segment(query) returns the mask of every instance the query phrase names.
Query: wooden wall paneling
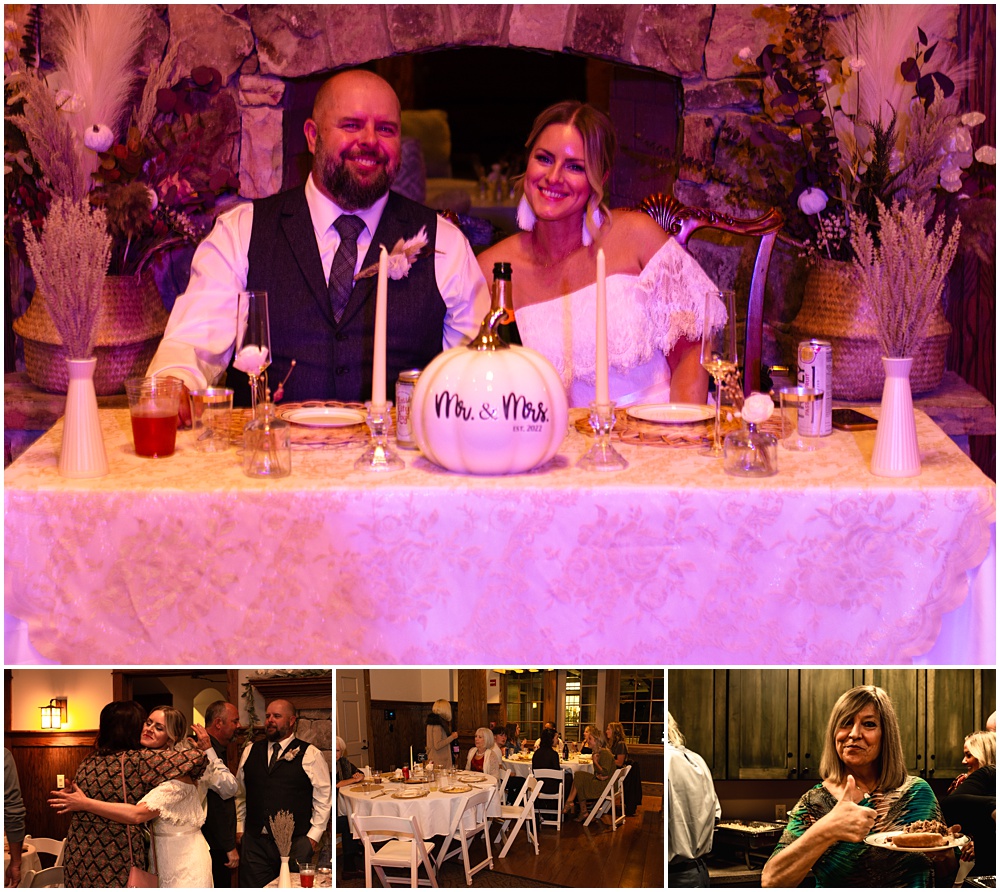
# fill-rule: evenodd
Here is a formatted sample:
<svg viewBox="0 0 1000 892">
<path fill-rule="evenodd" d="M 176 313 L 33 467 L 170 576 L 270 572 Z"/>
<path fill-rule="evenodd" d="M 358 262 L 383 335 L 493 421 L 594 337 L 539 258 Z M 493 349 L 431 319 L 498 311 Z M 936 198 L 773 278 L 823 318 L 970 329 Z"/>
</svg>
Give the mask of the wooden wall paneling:
<svg viewBox="0 0 1000 892">
<path fill-rule="evenodd" d="M 543 722 L 550 722 L 557 728 L 557 712 L 558 674 L 558 670 L 544 670 L 543 699 Z"/>
<path fill-rule="evenodd" d="M 604 717 L 598 716 L 598 724 L 602 735 L 610 721 L 618 721 L 620 713 L 621 687 L 621 671 L 617 669 L 606 669 L 605 674 L 605 690 Z"/>
<path fill-rule="evenodd" d="M 457 730 L 459 734 L 457 742 L 460 747 L 460 767 L 464 767 L 465 756 L 470 748 L 475 745 L 475 730 L 480 727 L 488 727 L 487 688 L 487 669 L 459 669 L 457 694 L 458 706 L 457 712 L 453 716 L 453 730 Z"/>
<path fill-rule="evenodd" d="M 371 700 L 369 738 L 371 767 L 383 771 L 408 765 L 412 745 L 414 757 L 426 747 L 426 719 L 431 710 L 432 702 L 418 703 L 383 700 Z M 394 710 L 396 719 L 389 720 L 385 717 L 386 710 Z"/>
<path fill-rule="evenodd" d="M 55 788 L 57 775 L 63 774 L 68 782 L 74 778 L 80 764 L 93 750 L 97 730 L 73 732 L 8 731 L 5 734 L 5 746 L 11 751 L 17 766 L 22 795 L 26 810 L 26 832 L 32 836 L 63 839 L 68 831 L 70 816 L 57 814 L 47 803 L 48 793 Z"/>
</svg>

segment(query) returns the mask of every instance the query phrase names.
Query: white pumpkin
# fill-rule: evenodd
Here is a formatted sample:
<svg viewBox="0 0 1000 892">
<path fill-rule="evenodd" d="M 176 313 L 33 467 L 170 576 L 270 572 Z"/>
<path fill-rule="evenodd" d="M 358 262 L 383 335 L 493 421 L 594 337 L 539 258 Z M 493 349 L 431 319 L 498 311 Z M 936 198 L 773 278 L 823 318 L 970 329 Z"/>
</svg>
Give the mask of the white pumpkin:
<svg viewBox="0 0 1000 892">
<path fill-rule="evenodd" d="M 545 357 L 530 348 L 515 346 L 502 349 L 451 348 L 438 356 L 422 371 L 414 391 L 410 416 L 417 445 L 428 459 L 453 472 L 483 475 L 513 474 L 527 471 L 552 459 L 563 442 L 568 429 L 568 401 L 557 372 Z"/>
</svg>

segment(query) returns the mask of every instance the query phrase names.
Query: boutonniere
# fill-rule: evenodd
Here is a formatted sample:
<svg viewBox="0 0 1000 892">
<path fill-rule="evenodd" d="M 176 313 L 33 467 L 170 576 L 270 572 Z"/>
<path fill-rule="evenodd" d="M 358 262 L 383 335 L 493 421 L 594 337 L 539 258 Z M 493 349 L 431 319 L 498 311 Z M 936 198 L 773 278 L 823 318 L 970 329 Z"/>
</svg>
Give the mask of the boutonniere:
<svg viewBox="0 0 1000 892">
<path fill-rule="evenodd" d="M 426 256 L 434 252 L 425 251 L 428 245 L 428 239 L 426 227 L 422 227 L 416 235 L 406 240 L 400 239 L 388 254 L 387 274 L 390 279 L 397 280 L 407 277 L 412 265 L 423 256 Z M 378 274 L 378 262 L 360 271 L 355 277 L 355 280 L 374 276 Z"/>
<path fill-rule="evenodd" d="M 297 747 L 287 752 L 282 756 L 282 760 L 288 761 L 292 761 L 296 756 L 299 752 L 300 747 Z"/>
</svg>

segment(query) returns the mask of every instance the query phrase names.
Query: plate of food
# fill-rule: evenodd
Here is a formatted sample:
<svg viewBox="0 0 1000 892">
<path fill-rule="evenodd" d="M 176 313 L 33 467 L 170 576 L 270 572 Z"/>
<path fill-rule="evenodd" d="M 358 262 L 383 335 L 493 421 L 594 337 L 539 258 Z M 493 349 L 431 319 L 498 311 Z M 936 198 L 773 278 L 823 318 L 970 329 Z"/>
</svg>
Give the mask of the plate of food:
<svg viewBox="0 0 1000 892">
<path fill-rule="evenodd" d="M 715 412 L 714 408 L 706 405 L 675 403 L 663 403 L 659 404 L 643 404 L 626 408 L 626 414 L 633 419 L 662 424 L 687 424 L 699 422 L 714 418 Z"/>
<path fill-rule="evenodd" d="M 926 820 L 907 825 L 901 830 L 883 832 L 872 834 L 864 839 L 867 844 L 889 850 L 911 853 L 920 853 L 941 852 L 966 845 L 968 837 L 962 834 L 960 825 L 947 826 L 938 821 Z"/>
<path fill-rule="evenodd" d="M 357 410 L 344 407 L 324 406 L 290 406 L 278 412 L 279 416 L 290 423 L 307 427 L 320 428 L 334 428 L 349 427 L 365 423 L 365 417 L 363 413 Z"/>
<path fill-rule="evenodd" d="M 423 789 L 413 788 L 407 789 L 405 788 L 392 793 L 392 798 L 400 800 L 407 799 L 405 800 L 426 797 L 430 791 L 425 787 Z"/>
</svg>

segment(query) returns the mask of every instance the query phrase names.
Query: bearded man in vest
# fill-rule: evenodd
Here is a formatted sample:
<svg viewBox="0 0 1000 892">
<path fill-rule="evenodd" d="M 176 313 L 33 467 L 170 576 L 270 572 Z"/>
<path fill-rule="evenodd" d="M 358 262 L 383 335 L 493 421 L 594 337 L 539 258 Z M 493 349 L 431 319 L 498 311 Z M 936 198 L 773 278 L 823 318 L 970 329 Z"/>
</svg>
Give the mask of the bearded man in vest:
<svg viewBox="0 0 1000 892">
<path fill-rule="evenodd" d="M 299 861 L 310 862 L 330 821 L 332 780 L 329 766 L 318 748 L 296 737 L 294 731 L 297 719 L 294 707 L 286 700 L 276 700 L 266 705 L 264 738 L 245 750 L 236 776 L 245 795 L 237 803 L 237 840 L 241 848 L 239 862 L 239 886 L 245 888 L 262 888 L 279 876 L 281 855 L 273 838 L 269 820 L 280 811 L 292 812 L 294 824 L 289 866 L 296 873 Z"/>
<path fill-rule="evenodd" d="M 371 72 L 354 70 L 337 74 L 322 85 L 304 129 L 314 165 L 305 185 L 239 206 L 221 215 L 194 255 L 188 287 L 176 300 L 163 338 L 147 373 L 179 377 L 189 389 L 217 384 L 230 367 L 226 383 L 237 391 L 236 402 L 248 405 L 247 375 L 231 371 L 236 329 L 238 292 L 250 290 L 268 292 L 271 349 L 270 381 L 281 382 L 296 364 L 284 388 L 285 401 L 322 400 L 363 401 L 371 397 L 376 275 L 357 276 L 377 265 L 380 244 L 392 252 L 399 241 L 410 241 L 424 231 L 428 242 L 403 276 L 400 270 L 388 280 L 386 379 L 391 387 L 400 370 L 424 367 L 443 349 L 469 342 L 489 309 L 489 291 L 471 248 L 457 227 L 427 208 L 389 190 L 401 164 L 400 104 L 390 84 Z"/>
</svg>

